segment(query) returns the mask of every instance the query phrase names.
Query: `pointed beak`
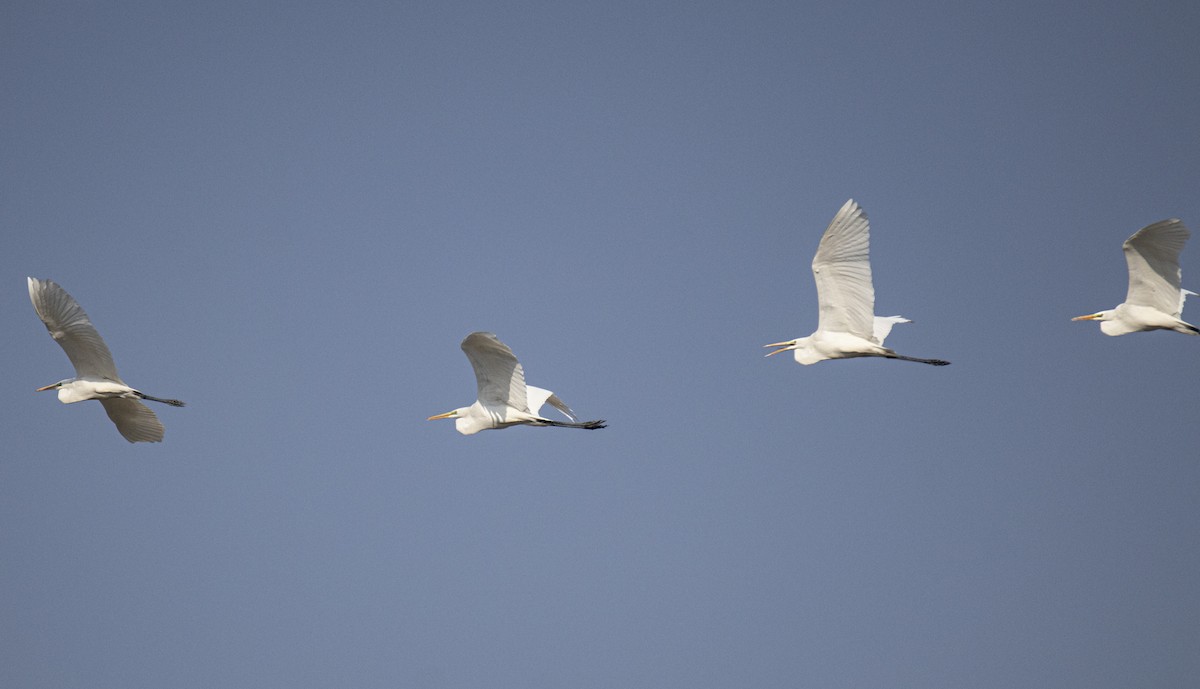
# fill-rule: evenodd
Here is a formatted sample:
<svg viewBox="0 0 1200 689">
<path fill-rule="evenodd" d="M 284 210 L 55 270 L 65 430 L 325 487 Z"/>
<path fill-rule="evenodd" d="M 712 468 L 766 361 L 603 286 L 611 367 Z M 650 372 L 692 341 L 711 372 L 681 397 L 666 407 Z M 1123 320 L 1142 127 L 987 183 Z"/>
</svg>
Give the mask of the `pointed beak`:
<svg viewBox="0 0 1200 689">
<path fill-rule="evenodd" d="M 54 384 L 48 385 L 37 389 L 34 391 L 45 391 L 53 389 L 59 385 L 56 383 Z"/>
<path fill-rule="evenodd" d="M 452 417 L 456 415 L 456 410 L 428 417 L 427 420 L 436 420 L 448 418 Z"/>
<path fill-rule="evenodd" d="M 776 347 L 780 348 L 765 355 L 767 357 L 783 352 L 791 350 L 796 345 L 796 340 L 788 341 L 775 343 L 764 345 L 764 347 Z"/>
<path fill-rule="evenodd" d="M 1085 315 L 1076 317 L 1071 319 L 1073 321 L 1090 320 L 1094 320 L 1097 318 L 1097 314 L 1091 314 L 1089 315 Z"/>
</svg>

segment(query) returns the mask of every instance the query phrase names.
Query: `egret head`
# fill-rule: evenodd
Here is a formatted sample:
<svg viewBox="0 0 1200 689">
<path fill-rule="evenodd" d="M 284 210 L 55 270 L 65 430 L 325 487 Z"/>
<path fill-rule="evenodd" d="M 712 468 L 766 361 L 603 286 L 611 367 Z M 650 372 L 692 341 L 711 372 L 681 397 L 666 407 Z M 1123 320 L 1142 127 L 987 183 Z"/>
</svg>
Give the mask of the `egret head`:
<svg viewBox="0 0 1200 689">
<path fill-rule="evenodd" d="M 486 429 L 495 427 L 488 415 L 475 409 L 476 406 L 460 408 L 430 417 L 426 420 L 434 420 L 451 418 L 455 420 L 455 428 L 461 434 L 470 435 Z"/>
<path fill-rule="evenodd" d="M 775 354 L 791 351 L 796 362 L 803 365 L 810 365 L 830 358 L 827 354 L 820 352 L 815 345 L 813 336 L 788 341 L 764 345 L 766 347 L 776 347 L 779 348 L 767 354 L 768 357 Z"/>
<path fill-rule="evenodd" d="M 1122 317 L 1118 309 L 1107 310 L 1087 315 L 1076 317 L 1071 320 L 1075 321 L 1084 320 L 1099 321 L 1100 329 L 1103 334 L 1110 336 L 1119 336 L 1145 329 L 1138 324 Z"/>
<path fill-rule="evenodd" d="M 471 423 L 470 418 L 466 415 L 470 408 L 460 408 L 444 413 L 428 417 L 428 420 L 434 420 L 451 418 L 455 420 L 455 427 L 460 433 L 469 434 L 476 431 L 464 431 L 464 427 Z"/>
<path fill-rule="evenodd" d="M 57 390 L 57 396 L 59 401 L 65 404 L 68 404 L 92 398 L 85 390 L 80 388 L 74 379 L 66 379 L 56 383 L 39 388 L 35 391 L 39 391 Z"/>
</svg>

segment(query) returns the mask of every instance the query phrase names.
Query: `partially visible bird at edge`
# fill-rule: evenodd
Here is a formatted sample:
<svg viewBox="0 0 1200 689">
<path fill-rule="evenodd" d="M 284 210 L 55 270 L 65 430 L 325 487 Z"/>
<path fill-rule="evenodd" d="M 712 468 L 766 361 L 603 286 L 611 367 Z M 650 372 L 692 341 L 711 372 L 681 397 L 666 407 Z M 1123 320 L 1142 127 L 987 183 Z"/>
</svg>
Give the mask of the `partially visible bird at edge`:
<svg viewBox="0 0 1200 689">
<path fill-rule="evenodd" d="M 1180 255 L 1190 233 L 1179 219 L 1167 219 L 1149 225 L 1137 231 L 1122 244 L 1128 270 L 1128 289 L 1125 301 L 1114 308 L 1073 318 L 1072 321 L 1091 320 L 1100 322 L 1100 329 L 1105 335 L 1118 336 L 1136 332 L 1155 330 L 1170 330 L 1189 335 L 1200 335 L 1200 329 L 1180 319 L 1186 297 L 1197 293 L 1181 288 Z"/>
</svg>

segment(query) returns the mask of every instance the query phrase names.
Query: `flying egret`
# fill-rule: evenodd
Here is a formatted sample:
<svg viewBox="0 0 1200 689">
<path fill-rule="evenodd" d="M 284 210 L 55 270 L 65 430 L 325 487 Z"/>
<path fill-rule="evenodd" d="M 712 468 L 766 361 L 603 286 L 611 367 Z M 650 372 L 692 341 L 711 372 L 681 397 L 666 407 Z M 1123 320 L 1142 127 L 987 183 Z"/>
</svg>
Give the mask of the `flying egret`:
<svg viewBox="0 0 1200 689">
<path fill-rule="evenodd" d="M 76 377 L 42 387 L 36 391 L 57 389 L 60 402 L 66 404 L 93 399 L 99 400 L 123 437 L 130 442 L 161 442 L 165 430 L 152 410 L 139 400 L 149 400 L 179 407 L 185 404 L 178 400 L 153 397 L 128 386 L 119 378 L 111 353 L 81 306 L 56 282 L 28 277 L 28 289 L 33 306 L 52 337 L 64 350 L 76 370 Z"/>
<path fill-rule="evenodd" d="M 1179 219 L 1167 219 L 1144 227 L 1126 240 L 1123 245 L 1129 276 L 1126 300 L 1113 309 L 1076 317 L 1072 321 L 1089 320 L 1100 321 L 1101 332 L 1110 336 L 1118 336 L 1134 332 L 1164 329 L 1191 335 L 1200 335 L 1200 329 L 1180 319 L 1186 296 L 1194 293 L 1181 288 L 1180 255 L 1190 233 Z"/>
<path fill-rule="evenodd" d="M 567 405 L 553 393 L 548 390 L 526 385 L 522 367 L 509 347 L 503 343 L 493 333 L 473 332 L 462 341 L 461 347 L 473 366 L 478 386 L 478 400 L 472 405 L 429 417 L 428 420 L 454 418 L 456 430 L 463 435 L 471 435 L 483 430 L 508 427 L 513 425 L 552 426 L 593 429 L 605 428 L 607 423 L 603 420 L 581 422 Z M 539 410 L 547 402 L 568 417 L 569 422 L 551 420 L 538 415 Z"/>
<path fill-rule="evenodd" d="M 764 345 L 779 348 L 765 356 L 792 350 L 797 363 L 809 365 L 828 359 L 864 357 L 883 357 L 943 366 L 951 362 L 938 359 L 926 359 L 901 355 L 882 345 L 894 324 L 912 322 L 900 316 L 874 317 L 874 295 L 869 258 L 869 225 L 866 213 L 852 199 L 847 201 L 834 217 L 824 234 L 812 263 L 819 301 L 819 328 L 808 337 Z"/>
</svg>

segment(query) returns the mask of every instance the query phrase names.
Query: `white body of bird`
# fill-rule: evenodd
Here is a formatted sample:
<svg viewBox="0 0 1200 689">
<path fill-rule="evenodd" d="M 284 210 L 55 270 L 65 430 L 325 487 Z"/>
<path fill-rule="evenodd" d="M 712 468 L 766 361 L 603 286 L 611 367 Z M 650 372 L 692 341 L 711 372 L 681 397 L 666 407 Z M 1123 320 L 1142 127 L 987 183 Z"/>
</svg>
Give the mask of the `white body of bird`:
<svg viewBox="0 0 1200 689">
<path fill-rule="evenodd" d="M 122 435 L 130 442 L 160 442 L 164 435 L 164 429 L 156 414 L 139 400 L 150 400 L 174 406 L 185 406 L 181 401 L 153 397 L 128 386 L 120 379 L 110 352 L 83 309 L 62 287 L 50 280 L 40 280 L 30 277 L 28 283 L 31 302 L 53 339 L 61 345 L 76 370 L 76 377 L 36 389 L 42 391 L 56 389 L 59 401 L 66 404 L 95 399 L 100 401 L 109 417 Z"/>
<path fill-rule="evenodd" d="M 592 429 L 605 428 L 605 421 L 601 420 L 581 422 L 567 405 L 551 391 L 525 384 L 523 368 L 510 349 L 492 333 L 476 332 L 467 336 L 461 343 L 461 347 L 473 366 L 478 385 L 478 399 L 472 405 L 429 417 L 428 420 L 454 418 L 456 431 L 464 435 L 471 435 L 484 430 L 505 428 L 516 425 L 553 426 Z M 539 416 L 540 409 L 547 403 L 562 412 L 570 421 L 564 422 Z"/>
<path fill-rule="evenodd" d="M 766 356 L 785 351 L 793 351 L 795 360 L 805 366 L 829 359 L 875 356 L 887 357 L 894 353 L 882 344 L 895 323 L 912 323 L 908 319 L 897 317 L 875 317 L 872 338 L 868 339 L 846 332 L 819 330 L 809 337 L 765 346 L 783 347 Z M 891 358 L 899 358 L 899 354 Z"/>
<path fill-rule="evenodd" d="M 865 212 L 851 198 L 839 210 L 824 233 L 812 263 L 812 269 L 819 299 L 819 321 L 817 331 L 808 337 L 765 345 L 778 348 L 765 356 L 791 350 L 797 363 L 809 365 L 830 359 L 866 357 L 884 357 L 941 366 L 950 363 L 939 359 L 926 359 L 900 355 L 883 344 L 894 324 L 912 322 L 900 316 L 874 317 L 874 293 L 869 256 L 869 223 Z"/>
<path fill-rule="evenodd" d="M 1200 328 L 1183 321 L 1181 316 L 1186 296 L 1196 294 L 1181 288 L 1180 254 L 1191 233 L 1179 219 L 1167 219 L 1147 226 L 1136 232 L 1123 243 L 1123 251 L 1126 259 L 1129 281 L 1125 302 L 1112 309 L 1073 318 L 1074 321 L 1089 320 L 1099 321 L 1102 333 L 1111 336 L 1118 336 L 1136 332 L 1163 329 L 1190 335 L 1200 335 Z"/>
</svg>

